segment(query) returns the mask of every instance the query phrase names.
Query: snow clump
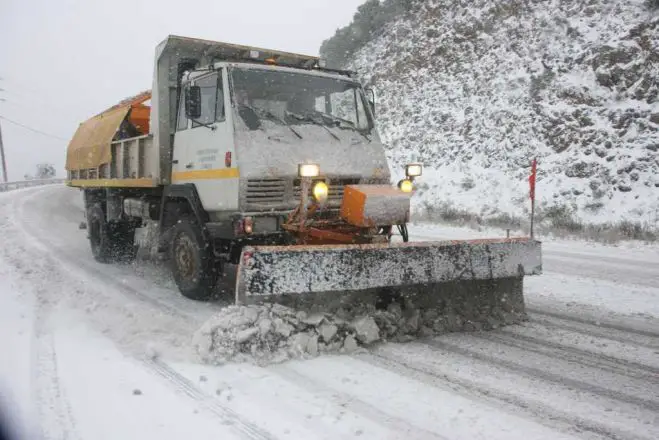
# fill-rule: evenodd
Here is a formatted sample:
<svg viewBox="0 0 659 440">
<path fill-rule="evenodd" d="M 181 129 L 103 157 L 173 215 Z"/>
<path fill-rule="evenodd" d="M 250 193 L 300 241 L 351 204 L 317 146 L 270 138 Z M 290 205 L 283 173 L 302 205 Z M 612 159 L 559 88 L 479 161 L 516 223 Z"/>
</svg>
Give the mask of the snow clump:
<svg viewBox="0 0 659 440">
<path fill-rule="evenodd" d="M 453 331 L 476 331 L 496 328 L 502 325 L 517 323 L 526 319 L 525 314 L 512 311 L 491 310 L 486 319 L 471 319 L 451 310 L 421 309 L 393 302 L 384 310 L 376 310 L 373 306 L 361 305 L 347 309 L 339 309 L 332 313 L 310 313 L 275 304 L 227 307 L 205 323 L 194 336 L 193 343 L 202 360 L 211 364 L 223 364 L 229 362 L 254 362 L 258 364 L 279 363 L 291 359 L 315 357 L 322 353 L 352 353 L 380 341 L 392 341 L 403 342 Z"/>
</svg>

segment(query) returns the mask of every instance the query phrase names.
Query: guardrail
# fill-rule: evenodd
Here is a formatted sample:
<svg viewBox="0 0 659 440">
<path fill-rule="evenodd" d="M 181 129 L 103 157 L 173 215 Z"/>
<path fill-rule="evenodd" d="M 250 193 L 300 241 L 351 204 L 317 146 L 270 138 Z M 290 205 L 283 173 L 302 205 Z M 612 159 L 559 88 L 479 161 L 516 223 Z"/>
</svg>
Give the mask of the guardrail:
<svg viewBox="0 0 659 440">
<path fill-rule="evenodd" d="M 29 180 L 14 182 L 0 183 L 0 192 L 4 192 L 22 188 L 30 187 L 47 185 L 56 184 L 61 184 L 65 182 L 65 179 L 36 179 L 34 180 Z"/>
</svg>

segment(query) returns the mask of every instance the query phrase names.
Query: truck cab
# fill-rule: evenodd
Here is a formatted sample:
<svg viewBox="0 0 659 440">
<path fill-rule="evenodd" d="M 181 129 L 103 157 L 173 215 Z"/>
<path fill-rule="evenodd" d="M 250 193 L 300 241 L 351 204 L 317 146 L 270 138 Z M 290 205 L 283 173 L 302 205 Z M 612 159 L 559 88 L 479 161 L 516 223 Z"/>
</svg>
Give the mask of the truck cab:
<svg viewBox="0 0 659 440">
<path fill-rule="evenodd" d="M 193 185 L 203 207 L 210 217 L 209 227 L 215 239 L 249 238 L 251 241 L 272 240 L 282 232 L 280 224 L 299 202 L 301 186 L 298 170 L 298 164 L 315 163 L 320 164 L 320 175 L 315 178 L 326 182 L 329 189 L 328 200 L 324 207 L 328 215 L 339 210 L 345 184 L 374 183 L 388 183 L 390 176 L 383 148 L 376 130 L 371 106 L 361 85 L 347 74 L 306 70 L 268 64 L 245 62 L 220 62 L 204 68 L 185 73 L 182 80 L 173 145 L 172 185 Z M 246 218 L 253 225 L 247 238 L 243 225 Z"/>
</svg>

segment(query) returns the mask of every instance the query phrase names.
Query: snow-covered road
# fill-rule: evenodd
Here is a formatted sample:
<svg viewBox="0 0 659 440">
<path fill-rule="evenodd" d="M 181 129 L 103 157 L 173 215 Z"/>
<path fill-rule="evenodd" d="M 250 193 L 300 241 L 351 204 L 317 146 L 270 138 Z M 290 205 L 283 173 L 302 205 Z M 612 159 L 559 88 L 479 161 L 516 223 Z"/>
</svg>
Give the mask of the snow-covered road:
<svg viewBox="0 0 659 440">
<path fill-rule="evenodd" d="M 658 247 L 607 246 L 561 241 L 543 243 L 545 275 L 527 278 L 525 290 L 531 322 L 487 333 L 455 334 L 404 344 L 383 343 L 367 353 L 319 357 L 266 367 L 238 363 L 219 367 L 200 364 L 192 348 L 191 335 L 224 304 L 191 302 L 179 296 L 167 272 L 157 265 L 103 266 L 92 261 L 84 232 L 77 229 L 83 213 L 79 191 L 55 186 L 14 191 L 0 195 L 0 404 L 4 411 L 49 439 L 346 439 L 563 439 L 578 438 L 659 439 L 659 251 Z M 421 224 L 411 229 L 412 238 L 427 239 L 473 237 L 477 232 Z"/>
</svg>

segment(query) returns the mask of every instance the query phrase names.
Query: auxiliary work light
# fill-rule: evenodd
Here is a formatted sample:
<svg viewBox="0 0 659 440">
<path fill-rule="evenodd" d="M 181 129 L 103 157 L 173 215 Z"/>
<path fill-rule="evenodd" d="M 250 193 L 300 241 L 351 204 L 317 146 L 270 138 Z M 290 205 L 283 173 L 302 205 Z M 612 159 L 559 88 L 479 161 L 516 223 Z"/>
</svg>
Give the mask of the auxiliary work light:
<svg viewBox="0 0 659 440">
<path fill-rule="evenodd" d="M 318 177 L 320 173 L 320 168 L 318 164 L 298 164 L 298 176 L 302 178 L 306 177 L 309 178 Z"/>
</svg>

